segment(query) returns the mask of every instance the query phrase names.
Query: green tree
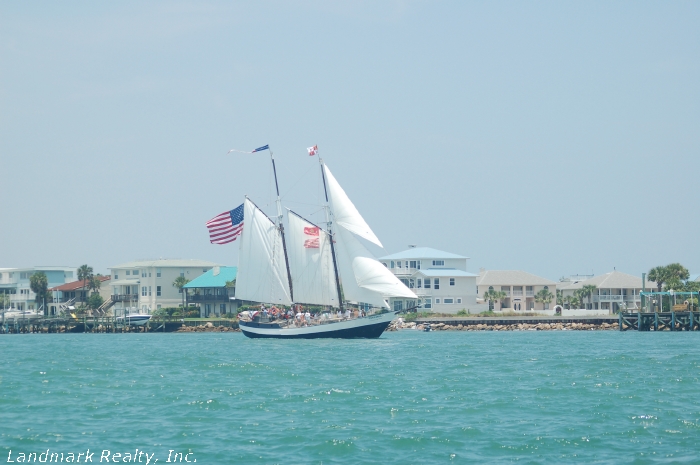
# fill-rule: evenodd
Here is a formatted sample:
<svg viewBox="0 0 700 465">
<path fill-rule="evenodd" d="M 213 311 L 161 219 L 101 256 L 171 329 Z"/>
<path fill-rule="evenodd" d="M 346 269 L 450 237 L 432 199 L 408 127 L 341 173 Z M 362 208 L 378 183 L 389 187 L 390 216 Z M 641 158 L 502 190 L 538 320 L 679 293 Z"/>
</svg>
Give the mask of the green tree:
<svg viewBox="0 0 700 465">
<path fill-rule="evenodd" d="M 96 310 L 104 303 L 104 299 L 102 297 L 99 293 L 93 293 L 88 299 L 87 304 L 88 308 L 93 309 L 91 310 Z"/>
<path fill-rule="evenodd" d="M 84 282 L 82 287 L 83 291 L 83 295 L 85 295 L 85 290 L 87 287 L 88 283 L 93 276 L 93 268 L 85 264 L 78 268 L 77 274 L 78 276 L 78 280 Z M 87 299 L 82 299 L 83 303 Z"/>
<path fill-rule="evenodd" d="M 564 297 L 563 298 L 563 303 L 567 305 L 567 309 L 571 310 L 572 306 L 577 307 L 579 304 L 579 298 L 575 295 L 568 295 Z"/>
<path fill-rule="evenodd" d="M 178 291 L 182 294 L 183 308 L 184 306 L 184 300 L 185 294 L 183 290 L 183 287 L 191 281 L 182 276 L 178 276 L 173 282 L 172 285 L 177 288 L 180 290 Z"/>
<path fill-rule="evenodd" d="M 30 288 L 35 294 L 35 298 L 38 306 L 45 305 L 48 295 L 48 280 L 47 276 L 42 270 L 31 275 L 30 280 Z M 44 308 L 44 314 L 48 315 L 47 308 Z"/>
<path fill-rule="evenodd" d="M 540 303 L 547 304 L 551 302 L 553 300 L 554 296 L 548 289 L 542 289 L 536 293 L 535 296 L 535 302 Z"/>
<path fill-rule="evenodd" d="M 489 302 L 489 310 L 493 310 L 493 304 L 496 302 L 506 298 L 506 293 L 502 291 L 497 291 L 491 288 L 485 293 L 483 299 Z"/>
<path fill-rule="evenodd" d="M 597 286 L 593 285 L 584 285 L 581 289 L 581 290 L 580 294 L 582 298 L 586 297 L 588 301 L 588 304 L 591 304 L 591 298 L 593 294 L 597 289 Z"/>
<path fill-rule="evenodd" d="M 0 309 L 4 309 L 10 305 L 10 295 L 3 292 L 4 293 L 0 293 Z"/>
<path fill-rule="evenodd" d="M 101 287 L 102 282 L 100 278 L 102 276 L 98 274 L 99 275 L 91 276 L 88 283 L 88 290 L 92 292 L 94 295 L 94 293 L 98 293 Z"/>
<path fill-rule="evenodd" d="M 556 305 L 560 305 L 563 306 L 564 304 L 564 302 L 563 291 L 558 289 L 556 291 Z"/>
</svg>

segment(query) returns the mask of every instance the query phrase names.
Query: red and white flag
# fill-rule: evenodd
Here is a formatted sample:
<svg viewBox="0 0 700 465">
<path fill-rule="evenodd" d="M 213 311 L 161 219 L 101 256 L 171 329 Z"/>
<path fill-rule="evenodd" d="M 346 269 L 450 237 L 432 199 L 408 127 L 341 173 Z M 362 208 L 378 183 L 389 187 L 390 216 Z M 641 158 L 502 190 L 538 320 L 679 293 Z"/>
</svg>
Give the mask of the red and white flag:
<svg viewBox="0 0 700 465">
<path fill-rule="evenodd" d="M 314 236 L 319 236 L 319 228 L 317 227 L 304 227 L 304 233 L 305 235 Z"/>
<path fill-rule="evenodd" d="M 304 243 L 304 247 L 307 248 L 320 248 L 320 242 L 318 236 L 317 238 L 311 239 L 307 239 Z"/>
<path fill-rule="evenodd" d="M 307 150 L 309 154 L 309 156 L 313 156 L 317 154 L 318 152 L 317 144 L 312 147 L 308 147 Z"/>
</svg>

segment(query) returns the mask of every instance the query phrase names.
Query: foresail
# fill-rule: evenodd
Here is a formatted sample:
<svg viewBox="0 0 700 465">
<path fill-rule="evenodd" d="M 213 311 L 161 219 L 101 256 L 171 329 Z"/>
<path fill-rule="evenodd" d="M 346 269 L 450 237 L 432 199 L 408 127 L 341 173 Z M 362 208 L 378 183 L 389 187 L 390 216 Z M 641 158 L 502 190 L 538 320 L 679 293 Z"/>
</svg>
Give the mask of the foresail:
<svg viewBox="0 0 700 465">
<path fill-rule="evenodd" d="M 369 303 L 378 306 L 387 307 L 384 297 L 403 297 L 417 299 L 416 295 L 409 289 L 394 275 L 379 262 L 372 255 L 351 232 L 339 226 L 336 230 L 336 248 L 344 296 L 346 300 Z"/>
<path fill-rule="evenodd" d="M 240 300 L 287 305 L 291 304 L 289 285 L 286 272 L 286 266 L 281 235 L 275 224 L 246 197 L 244 209 L 244 225 L 240 240 L 239 257 L 239 266 L 236 281 L 236 298 Z"/>
<path fill-rule="evenodd" d="M 288 218 L 289 227 L 286 231 L 288 255 L 294 291 L 294 298 L 297 303 L 325 305 L 339 307 L 330 241 L 327 232 L 289 211 Z"/>
<path fill-rule="evenodd" d="M 335 224 L 342 226 L 353 233 L 381 247 L 383 247 L 380 241 L 360 214 L 345 192 L 334 177 L 326 165 L 324 163 L 324 167 L 331 203 L 331 208 L 333 215 Z"/>
</svg>

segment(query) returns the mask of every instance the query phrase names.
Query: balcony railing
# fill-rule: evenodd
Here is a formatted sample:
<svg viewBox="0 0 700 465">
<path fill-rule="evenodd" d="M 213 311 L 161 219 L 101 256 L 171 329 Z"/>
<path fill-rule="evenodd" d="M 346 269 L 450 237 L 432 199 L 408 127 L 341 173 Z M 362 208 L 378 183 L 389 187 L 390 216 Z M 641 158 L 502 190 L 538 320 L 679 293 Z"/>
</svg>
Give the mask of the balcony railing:
<svg viewBox="0 0 700 465">
<path fill-rule="evenodd" d="M 534 291 L 526 291 L 526 297 L 534 297 Z"/>
<path fill-rule="evenodd" d="M 227 294 L 217 295 L 212 294 L 210 295 L 204 295 L 198 294 L 200 295 L 187 295 L 187 302 L 224 302 L 229 300 L 229 296 Z"/>
<path fill-rule="evenodd" d="M 622 295 L 595 295 L 591 298 L 593 302 L 622 302 L 624 296 Z"/>
<path fill-rule="evenodd" d="M 121 302 L 138 301 L 138 295 L 136 294 L 121 294 L 117 295 L 112 295 L 111 298 L 113 302 Z"/>
</svg>

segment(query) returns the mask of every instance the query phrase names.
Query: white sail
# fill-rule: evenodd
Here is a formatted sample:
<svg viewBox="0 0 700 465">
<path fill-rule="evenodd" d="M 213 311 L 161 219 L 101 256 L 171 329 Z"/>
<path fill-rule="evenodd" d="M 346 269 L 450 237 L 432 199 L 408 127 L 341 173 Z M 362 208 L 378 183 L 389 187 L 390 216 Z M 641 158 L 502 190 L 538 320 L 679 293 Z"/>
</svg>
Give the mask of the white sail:
<svg viewBox="0 0 700 465">
<path fill-rule="evenodd" d="M 386 267 L 376 260 L 351 232 L 342 227 L 337 227 L 335 236 L 336 240 L 336 251 L 344 296 L 346 300 L 368 303 L 380 307 L 388 307 L 383 297 L 403 297 L 417 299 L 416 295 L 411 291 L 392 273 Z"/>
<path fill-rule="evenodd" d="M 330 198 L 335 224 L 339 225 L 359 236 L 381 247 L 383 247 L 380 241 L 360 214 L 345 192 L 334 177 L 326 165 L 323 165 L 325 172 L 328 191 Z"/>
<path fill-rule="evenodd" d="M 290 305 L 291 301 L 281 234 L 275 224 L 246 197 L 244 209 L 244 227 L 240 238 L 239 255 L 239 267 L 236 279 L 236 299 L 257 302 Z"/>
<path fill-rule="evenodd" d="M 289 228 L 286 232 L 288 256 L 293 286 L 294 301 L 299 303 L 325 305 L 339 307 L 330 241 L 327 232 L 306 221 L 292 212 L 287 213 Z"/>
</svg>

